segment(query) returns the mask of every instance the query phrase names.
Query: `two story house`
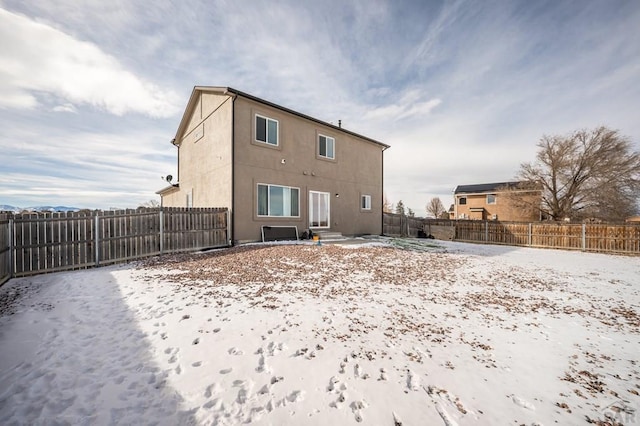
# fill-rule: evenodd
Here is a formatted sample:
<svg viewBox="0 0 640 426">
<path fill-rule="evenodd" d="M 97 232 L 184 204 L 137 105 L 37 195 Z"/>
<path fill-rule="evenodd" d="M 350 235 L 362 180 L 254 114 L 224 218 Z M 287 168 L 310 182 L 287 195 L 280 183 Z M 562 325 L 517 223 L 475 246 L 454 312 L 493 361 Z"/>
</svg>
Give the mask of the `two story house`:
<svg viewBox="0 0 640 426">
<path fill-rule="evenodd" d="M 508 221 L 541 221 L 540 204 L 543 190 L 539 189 L 527 182 L 501 182 L 496 183 L 465 185 L 458 185 L 454 191 L 454 203 L 450 212 L 450 218 L 457 219 L 495 220 Z"/>
<path fill-rule="evenodd" d="M 382 233 L 383 153 L 389 146 L 378 141 L 228 87 L 208 87 L 196 86 L 192 93 L 172 143 L 178 148 L 178 182 L 159 191 L 163 206 L 180 207 L 228 207 L 230 211 L 230 231 L 233 244 L 260 240 L 262 226 L 295 226 L 300 230 L 331 231 L 350 236 Z"/>
</svg>

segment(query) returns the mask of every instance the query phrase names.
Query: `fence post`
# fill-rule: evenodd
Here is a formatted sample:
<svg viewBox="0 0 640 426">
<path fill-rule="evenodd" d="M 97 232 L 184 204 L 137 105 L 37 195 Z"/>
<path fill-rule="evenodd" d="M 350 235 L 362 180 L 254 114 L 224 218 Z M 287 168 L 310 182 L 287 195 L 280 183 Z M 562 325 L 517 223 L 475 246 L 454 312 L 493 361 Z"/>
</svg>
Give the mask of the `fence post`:
<svg viewBox="0 0 640 426">
<path fill-rule="evenodd" d="M 164 229 L 163 208 L 160 208 L 159 214 L 159 218 L 160 224 L 159 222 L 159 227 L 160 233 L 159 231 L 160 239 L 160 255 L 164 254 L 163 253 L 164 245 L 163 239 Z"/>
<path fill-rule="evenodd" d="M 8 240 L 9 252 L 8 258 L 9 264 L 9 278 L 13 278 L 15 273 L 14 268 L 14 244 L 13 237 L 15 233 L 14 228 L 14 219 L 10 217 L 8 224 L 8 234 L 9 242 Z"/>
<path fill-rule="evenodd" d="M 487 221 L 485 221 L 485 242 L 488 242 L 489 238 L 488 237 L 489 234 L 488 227 L 489 222 Z"/>
<path fill-rule="evenodd" d="M 231 237 L 232 233 L 231 226 L 232 225 L 231 220 L 231 213 L 230 209 L 227 209 L 226 214 L 226 227 L 225 225 L 226 232 L 226 236 L 229 246 L 233 246 L 234 242 L 233 242 Z M 383 234 L 384 232 L 384 221 L 383 223 Z"/>
<path fill-rule="evenodd" d="M 528 245 L 531 246 L 532 244 L 532 223 L 529 223 L 528 226 Z"/>
<path fill-rule="evenodd" d="M 404 236 L 408 237 L 410 236 L 410 232 L 409 221 L 408 217 L 403 214 L 404 222 Z"/>
<path fill-rule="evenodd" d="M 582 250 L 585 251 L 586 251 L 586 225 L 584 222 L 582 225 Z"/>
<path fill-rule="evenodd" d="M 95 261 L 95 266 L 99 266 L 99 216 L 97 212 L 96 211 L 94 222 L 95 220 L 94 233 L 94 241 Z"/>
</svg>

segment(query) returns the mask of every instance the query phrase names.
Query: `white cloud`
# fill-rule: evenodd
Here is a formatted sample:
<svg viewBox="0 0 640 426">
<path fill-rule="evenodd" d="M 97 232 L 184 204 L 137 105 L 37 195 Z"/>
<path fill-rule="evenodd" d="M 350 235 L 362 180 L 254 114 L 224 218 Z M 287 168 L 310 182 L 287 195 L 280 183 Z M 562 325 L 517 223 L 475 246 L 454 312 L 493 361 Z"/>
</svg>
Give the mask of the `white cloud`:
<svg viewBox="0 0 640 426">
<path fill-rule="evenodd" d="M 165 117 L 175 115 L 180 108 L 176 102 L 177 97 L 174 93 L 164 90 L 124 69 L 117 59 L 104 52 L 95 44 L 75 39 L 59 30 L 0 8 L 0 46 L 4 54 L 0 57 L 0 95 L 0 108 L 34 108 L 41 102 L 38 98 L 39 93 L 51 94 L 74 104 L 87 104 L 116 115 L 134 112 L 156 117 Z"/>
<path fill-rule="evenodd" d="M 18 88 L 8 85 L 9 81 L 8 77 L 0 70 L 0 77 L 5 77 L 5 80 L 0 80 L 0 108 L 33 108 L 37 106 L 38 102 L 34 96 Z"/>
<path fill-rule="evenodd" d="M 147 162 L 144 153 L 155 151 L 142 134 L 124 136 L 120 130 L 131 124 L 129 117 L 104 119 L 103 110 L 115 115 L 133 111 L 165 117 L 173 104 L 182 110 L 193 85 L 227 85 L 332 123 L 342 118 L 343 127 L 392 145 L 385 155 L 385 190 L 392 202 L 401 199 L 417 211 L 435 194 L 445 202 L 456 185 L 512 179 L 521 162 L 533 159 L 536 141 L 544 134 L 563 134 L 579 128 L 603 124 L 619 129 L 639 144 L 640 126 L 637 116 L 639 95 L 640 9 L 630 3 L 576 2 L 481 4 L 468 1 L 399 3 L 385 0 L 303 2 L 293 0 L 243 2 L 227 0 L 196 0 L 187 5 L 171 0 L 158 0 L 152 9 L 141 3 L 67 0 L 32 2 L 0 0 L 25 16 L 0 11 L 0 108 L 40 108 L 18 124 L 36 134 L 27 138 L 7 137 L 8 144 L 22 138 L 35 149 L 18 155 L 63 155 L 70 159 L 65 168 L 90 162 L 92 169 L 82 168 L 109 193 L 145 187 L 128 168 L 153 175 L 151 187 L 175 165 L 175 159 Z M 178 120 L 137 120 L 137 132 L 156 131 L 156 140 L 169 140 Z M 180 87 L 181 100 L 151 84 L 152 80 L 162 87 Z M 134 153 L 113 148 L 120 144 L 136 146 Z M 0 124 L 9 124 L 12 115 L 26 116 L 15 109 Z M 66 149 L 65 140 L 84 149 Z M 77 114 L 50 114 L 76 110 Z"/>
<path fill-rule="evenodd" d="M 363 117 L 364 121 L 371 120 L 397 121 L 412 118 L 424 119 L 428 115 L 438 106 L 442 103 L 442 100 L 437 98 L 429 99 L 419 89 L 410 89 L 402 93 L 398 93 L 398 95 L 391 97 L 395 102 L 372 108 L 367 108 L 366 104 L 360 107 L 365 110 Z M 378 89 L 378 91 L 384 93 L 386 90 Z"/>
<path fill-rule="evenodd" d="M 65 103 L 65 104 L 55 106 L 52 110 L 55 112 L 64 112 L 77 113 L 77 109 L 73 104 L 69 103 Z"/>
</svg>

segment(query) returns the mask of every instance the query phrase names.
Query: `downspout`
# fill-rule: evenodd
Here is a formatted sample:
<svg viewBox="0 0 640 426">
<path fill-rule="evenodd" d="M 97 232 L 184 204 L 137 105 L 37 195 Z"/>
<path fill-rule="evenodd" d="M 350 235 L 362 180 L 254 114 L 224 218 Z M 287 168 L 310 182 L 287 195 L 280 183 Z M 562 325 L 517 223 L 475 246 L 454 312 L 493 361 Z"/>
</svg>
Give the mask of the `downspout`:
<svg viewBox="0 0 640 426">
<path fill-rule="evenodd" d="M 233 93 L 228 90 L 225 90 L 224 94 L 231 97 L 232 101 L 231 122 L 232 126 L 231 131 L 231 166 L 232 170 L 231 172 L 232 176 L 231 187 L 231 211 L 229 217 L 231 222 L 228 225 L 230 229 L 230 245 L 235 245 L 235 222 L 234 218 L 235 210 L 235 195 L 236 191 L 235 184 L 235 101 L 237 97 L 237 93 Z"/>
<path fill-rule="evenodd" d="M 177 177 L 179 182 L 180 169 L 179 171 L 180 164 L 179 159 L 180 151 L 179 147 L 180 148 L 178 144 L 176 144 L 176 139 L 174 138 L 169 142 L 177 148 L 178 152 L 178 156 L 177 171 Z"/>
<path fill-rule="evenodd" d="M 382 187 L 381 214 L 381 231 L 380 235 L 383 236 L 384 234 L 384 154 L 385 150 L 389 148 L 390 147 L 386 146 L 382 148 L 381 161 L 381 171 Z"/>
<path fill-rule="evenodd" d="M 177 180 L 179 183 L 180 179 L 180 147 L 181 146 L 176 143 L 176 138 L 173 138 L 170 142 L 171 144 L 177 148 Z M 161 208 L 164 207 L 164 200 L 162 196 L 161 197 Z"/>
</svg>

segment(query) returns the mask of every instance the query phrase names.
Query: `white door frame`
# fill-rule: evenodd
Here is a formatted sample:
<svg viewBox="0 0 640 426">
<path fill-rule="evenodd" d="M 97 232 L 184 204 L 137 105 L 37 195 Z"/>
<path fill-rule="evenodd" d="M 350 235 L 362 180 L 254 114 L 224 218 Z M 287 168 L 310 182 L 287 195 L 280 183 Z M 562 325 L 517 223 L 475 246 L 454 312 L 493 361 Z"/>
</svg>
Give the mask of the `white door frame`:
<svg viewBox="0 0 640 426">
<path fill-rule="evenodd" d="M 309 213 L 308 220 L 309 228 L 330 228 L 330 193 L 326 192 L 317 191 L 313 191 L 309 190 Z M 317 217 L 320 207 L 320 198 L 318 198 L 318 203 L 314 204 L 314 195 L 324 195 L 326 199 L 326 220 L 327 218 L 326 226 L 313 225 L 313 219 L 317 219 L 317 222 L 320 222 L 321 216 Z"/>
</svg>

